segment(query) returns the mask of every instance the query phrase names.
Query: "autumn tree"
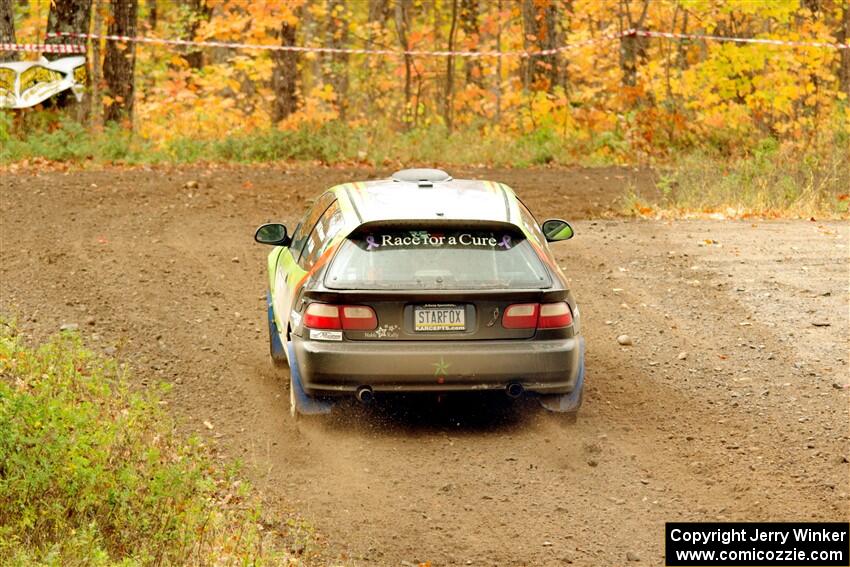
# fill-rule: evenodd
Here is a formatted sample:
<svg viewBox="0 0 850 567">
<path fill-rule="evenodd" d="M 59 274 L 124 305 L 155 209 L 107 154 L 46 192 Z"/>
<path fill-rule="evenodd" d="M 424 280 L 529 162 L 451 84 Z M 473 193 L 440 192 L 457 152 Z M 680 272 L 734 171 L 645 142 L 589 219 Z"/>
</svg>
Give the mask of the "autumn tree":
<svg viewBox="0 0 850 567">
<path fill-rule="evenodd" d="M 395 6 L 394 19 L 399 42 L 403 50 L 409 50 L 410 46 L 408 35 L 410 24 L 412 5 L 412 0 L 395 0 Z M 404 64 L 404 113 L 410 112 L 411 96 L 411 87 L 413 59 L 410 55 L 405 54 L 403 58 Z"/>
<path fill-rule="evenodd" d="M 460 21 L 460 25 L 465 37 L 466 43 L 470 50 L 477 51 L 480 44 L 479 0 L 461 0 L 459 17 Z M 482 84 L 482 73 L 481 60 L 476 57 L 470 57 L 465 59 L 465 80 L 467 84 L 473 84 L 480 87 Z"/>
<path fill-rule="evenodd" d="M 839 51 L 839 57 L 838 61 L 839 65 L 838 74 L 840 89 L 843 92 L 850 98 L 850 49 L 843 49 Z M 845 44 L 850 43 L 850 2 L 844 2 L 842 7 L 838 33 L 836 35 L 837 41 Z"/>
<path fill-rule="evenodd" d="M 101 91 L 103 87 L 103 63 L 101 41 L 92 41 L 90 59 L 91 63 L 90 86 L 90 97 L 86 104 L 88 109 L 88 116 L 92 125 L 98 128 L 102 127 L 103 113 L 103 108 L 99 103 L 101 99 Z M 102 35 L 104 21 L 108 7 L 105 0 L 94 0 L 92 8 L 93 15 L 92 30 L 93 34 L 97 36 Z"/>
<path fill-rule="evenodd" d="M 336 107 L 340 117 L 344 119 L 348 96 L 349 74 L 349 53 L 331 53 L 328 62 L 326 79 L 332 86 L 336 99 Z M 327 33 L 330 47 L 338 49 L 348 47 L 349 25 L 348 18 L 350 17 L 344 0 L 328 0 L 328 20 Z"/>
<path fill-rule="evenodd" d="M 207 4 L 206 0 L 181 0 L 185 19 L 185 39 L 193 41 L 202 22 L 207 22 L 211 18 L 212 10 Z M 199 69 L 204 65 L 204 51 L 201 49 L 190 49 L 185 54 L 185 59 L 190 68 Z"/>
<path fill-rule="evenodd" d="M 381 30 L 385 28 L 387 22 L 390 16 L 390 5 L 389 0 L 368 0 L 367 15 L 367 47 L 371 48 L 375 40 L 380 34 Z"/>
<path fill-rule="evenodd" d="M 104 99 L 104 121 L 118 121 L 126 118 L 132 122 L 134 99 L 134 83 L 136 55 L 134 42 L 107 41 L 103 69 L 104 78 L 107 88 L 107 95 Z M 108 35 L 135 36 L 137 29 L 137 17 L 138 7 L 137 0 L 111 0 L 111 18 L 108 25 Z"/>
<path fill-rule="evenodd" d="M 155 30 L 157 26 L 158 20 L 159 11 L 158 9 L 157 0 L 148 0 L 147 5 L 148 12 L 147 17 L 147 29 L 151 31 Z"/>
<path fill-rule="evenodd" d="M 446 59 L 446 79 L 445 83 L 443 116 L 447 127 L 450 131 L 453 126 L 454 64 L 454 56 L 451 52 L 455 49 L 455 40 L 458 24 L 458 0 L 451 0 L 451 15 L 450 26 L 447 49 L 450 52 Z"/>
<path fill-rule="evenodd" d="M 369 49 L 385 45 L 392 31 L 391 19 L 392 15 L 392 7 L 389 0 L 368 0 L 366 12 L 365 47 Z M 386 89 L 376 79 L 386 76 L 388 67 L 397 64 L 383 57 L 370 56 L 364 59 L 363 71 L 360 75 L 360 86 L 356 93 L 361 101 L 377 111 L 378 105 L 375 103 L 380 101 L 382 92 Z"/>
<path fill-rule="evenodd" d="M 297 108 L 298 53 L 294 51 L 274 51 L 273 56 L 274 64 L 271 81 L 274 98 L 272 108 L 272 121 L 278 122 L 290 116 Z M 296 46 L 296 27 L 297 17 L 284 18 L 277 34 L 282 46 Z"/>
<path fill-rule="evenodd" d="M 52 0 L 50 6 L 47 24 L 47 36 L 45 40 L 45 44 L 85 44 L 85 39 L 52 34 L 70 33 L 77 34 L 88 34 L 91 15 L 92 0 Z M 50 61 L 67 55 L 56 53 L 45 53 L 44 56 Z"/>
<path fill-rule="evenodd" d="M 83 45 L 87 42 L 85 38 L 60 35 L 63 33 L 88 34 L 91 15 L 92 0 L 52 0 L 48 15 L 46 44 L 72 44 Z M 82 106 L 78 105 L 76 97 L 70 91 L 65 91 L 51 98 L 47 104 L 57 108 L 73 108 L 76 120 L 83 120 L 89 109 L 88 104 L 91 101 L 85 100 Z M 49 60 L 54 60 L 68 56 L 66 54 L 46 52 L 42 55 Z M 88 77 L 86 77 L 86 86 L 88 87 Z"/>
<path fill-rule="evenodd" d="M 621 74 L 621 82 L 623 86 L 633 87 L 637 85 L 637 75 L 639 62 L 646 60 L 646 54 L 648 38 L 634 34 L 624 34 L 629 30 L 641 29 L 646 20 L 651 0 L 638 0 L 637 7 L 633 12 L 632 0 L 619 0 L 617 17 L 619 30 L 622 35 L 620 39 L 619 60 Z"/>
<path fill-rule="evenodd" d="M 527 51 L 541 51 L 555 49 L 559 44 L 558 21 L 558 8 L 555 0 L 522 0 L 522 19 L 524 34 L 525 47 Z M 554 54 L 527 56 L 523 70 L 523 84 L 525 88 L 540 91 L 550 91 L 561 82 L 558 55 Z"/>
<path fill-rule="evenodd" d="M 0 0 L 0 43 L 16 43 L 15 34 L 14 15 L 11 0 Z M 13 51 L 0 51 L 0 62 L 13 61 L 17 59 L 17 54 Z"/>
<path fill-rule="evenodd" d="M 678 141 L 709 146 L 723 139 L 723 151 L 747 150 L 764 135 L 801 144 L 846 131 L 846 95 L 850 95 L 850 50 L 723 42 L 712 39 L 649 38 L 625 32 L 630 29 L 661 30 L 739 38 L 760 38 L 825 43 L 850 41 L 850 3 L 846 0 L 790 0 L 786 2 L 647 0 L 233 0 L 54 0 L 48 14 L 48 2 L 0 0 L 0 33 L 7 40 L 37 41 L 48 31 L 86 31 L 91 10 L 93 34 L 148 34 L 132 20 L 137 6 L 157 37 L 218 40 L 266 45 L 380 49 L 396 54 L 326 53 L 137 45 L 145 53 L 135 64 L 140 67 L 134 115 L 143 136 L 160 141 L 181 132 L 213 137 L 252 131 L 283 120 L 283 129 L 339 120 L 352 127 L 413 127 L 441 122 L 451 129 L 497 127 L 499 135 L 510 136 L 550 127 L 575 144 L 610 133 L 596 152 L 605 159 L 620 159 L 628 152 L 668 152 Z M 88 42 L 92 100 L 103 100 L 108 120 L 133 110 L 133 44 L 111 41 Z M 501 51 L 505 57 L 471 57 L 398 54 L 401 50 L 423 51 Z M 35 59 L 28 54 L 5 54 L 7 58 Z M 104 61 L 104 81 L 97 81 L 100 61 Z M 520 51 L 550 53 L 522 57 Z M 68 37 L 48 40 L 68 44 Z M 92 124 L 101 124 L 94 111 Z"/>
<path fill-rule="evenodd" d="M 496 59 L 495 79 L 493 86 L 495 102 L 495 116 L 497 124 L 501 124 L 502 114 L 502 102 L 503 90 L 502 86 L 503 70 L 503 61 L 501 56 Z M 496 9 L 496 34 L 495 41 L 497 53 L 502 54 L 502 45 L 503 27 L 502 16 L 503 0 L 497 0 Z"/>
</svg>

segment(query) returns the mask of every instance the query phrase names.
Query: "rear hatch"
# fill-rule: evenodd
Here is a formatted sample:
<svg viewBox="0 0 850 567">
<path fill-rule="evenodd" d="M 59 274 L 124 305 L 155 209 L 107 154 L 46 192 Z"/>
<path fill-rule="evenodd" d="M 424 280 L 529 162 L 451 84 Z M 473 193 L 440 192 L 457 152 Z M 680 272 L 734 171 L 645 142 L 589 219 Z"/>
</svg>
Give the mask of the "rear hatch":
<svg viewBox="0 0 850 567">
<path fill-rule="evenodd" d="M 514 226 L 501 223 L 497 225 L 423 227 L 365 226 L 353 233 L 341 244 L 324 276 L 324 291 L 307 292 L 307 299 L 343 305 L 364 305 L 373 309 L 377 318 L 376 329 L 343 331 L 347 340 L 483 340 L 532 338 L 535 328 L 504 328 L 502 318 L 508 305 L 563 300 L 564 290 L 548 291 L 552 286 L 552 277 L 532 246 Z"/>
</svg>

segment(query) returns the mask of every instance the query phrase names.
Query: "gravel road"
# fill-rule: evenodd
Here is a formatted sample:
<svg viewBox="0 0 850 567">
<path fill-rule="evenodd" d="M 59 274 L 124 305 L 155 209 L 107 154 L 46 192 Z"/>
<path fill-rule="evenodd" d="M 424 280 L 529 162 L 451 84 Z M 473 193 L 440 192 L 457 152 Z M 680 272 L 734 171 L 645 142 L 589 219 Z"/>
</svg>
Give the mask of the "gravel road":
<svg viewBox="0 0 850 567">
<path fill-rule="evenodd" d="M 0 313 L 17 315 L 22 331 L 38 340 L 66 323 L 77 323 L 88 345 L 129 362 L 138 388 L 164 381 L 174 385 L 167 403 L 183 429 L 209 438 L 224 458 L 239 458 L 268 501 L 267 529 L 277 531 L 308 564 L 393 565 L 584 565 L 663 564 L 663 522 L 679 520 L 849 520 L 848 315 L 848 223 L 800 221 L 639 221 L 616 218 L 617 200 L 627 185 L 651 194 L 652 173 L 627 169 L 468 170 L 454 173 L 507 181 L 538 216 L 574 219 L 577 237 L 554 247 L 580 302 L 587 341 L 588 387 L 579 422 L 571 426 L 527 403 L 510 404 L 500 397 L 399 404 L 367 410 L 352 407 L 334 419 L 295 424 L 288 416 L 287 371 L 271 369 L 266 355 L 264 249 L 251 241 L 253 227 L 272 218 L 294 223 L 311 197 L 332 183 L 387 174 L 366 169 L 300 166 L 176 168 L 62 172 L 5 171 L 0 182 Z"/>
</svg>

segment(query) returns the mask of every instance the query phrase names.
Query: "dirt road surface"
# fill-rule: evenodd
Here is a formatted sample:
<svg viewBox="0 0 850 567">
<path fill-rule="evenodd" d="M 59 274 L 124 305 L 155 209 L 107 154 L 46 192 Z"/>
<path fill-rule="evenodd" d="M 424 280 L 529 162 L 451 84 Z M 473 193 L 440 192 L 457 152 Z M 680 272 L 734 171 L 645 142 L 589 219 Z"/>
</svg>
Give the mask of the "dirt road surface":
<svg viewBox="0 0 850 567">
<path fill-rule="evenodd" d="M 251 241 L 253 227 L 272 218 L 294 223 L 310 198 L 332 183 L 385 175 L 386 171 L 299 166 L 291 168 L 221 168 L 2 173 L 0 192 L 0 311 L 18 316 L 22 331 L 36 339 L 57 331 L 62 323 L 77 323 L 88 344 L 131 363 L 138 388 L 164 381 L 173 384 L 168 406 L 185 429 L 209 438 L 226 458 L 241 458 L 271 507 L 264 527 L 278 532 L 307 564 L 402 565 L 428 561 L 433 565 L 586 565 L 663 564 L 663 522 L 678 520 L 847 520 L 850 447 L 848 408 L 848 224 L 832 222 L 633 221 L 608 217 L 626 185 L 651 193 L 651 173 L 626 169 L 501 171 L 473 170 L 452 173 L 502 180 L 512 185 L 539 217 L 558 216 L 575 220 L 577 238 L 554 247 L 580 302 L 587 341 L 588 380 L 584 407 L 577 425 L 567 425 L 529 404 L 506 405 L 502 399 L 350 410 L 334 419 L 298 425 L 288 417 L 288 375 L 269 367 L 264 317 L 265 249 Z M 634 345 L 619 346 L 616 336 L 629 334 Z"/>
</svg>

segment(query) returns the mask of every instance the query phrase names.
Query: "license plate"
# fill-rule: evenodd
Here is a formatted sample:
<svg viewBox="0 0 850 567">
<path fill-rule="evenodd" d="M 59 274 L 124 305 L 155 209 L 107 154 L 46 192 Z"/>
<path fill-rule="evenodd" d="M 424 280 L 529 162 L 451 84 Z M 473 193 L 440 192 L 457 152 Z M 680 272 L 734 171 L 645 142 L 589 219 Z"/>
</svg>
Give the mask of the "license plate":
<svg viewBox="0 0 850 567">
<path fill-rule="evenodd" d="M 449 305 L 445 306 L 441 305 L 439 306 L 418 306 L 414 308 L 414 331 L 419 332 L 442 331 L 465 331 L 465 309 L 463 306 Z"/>
</svg>

